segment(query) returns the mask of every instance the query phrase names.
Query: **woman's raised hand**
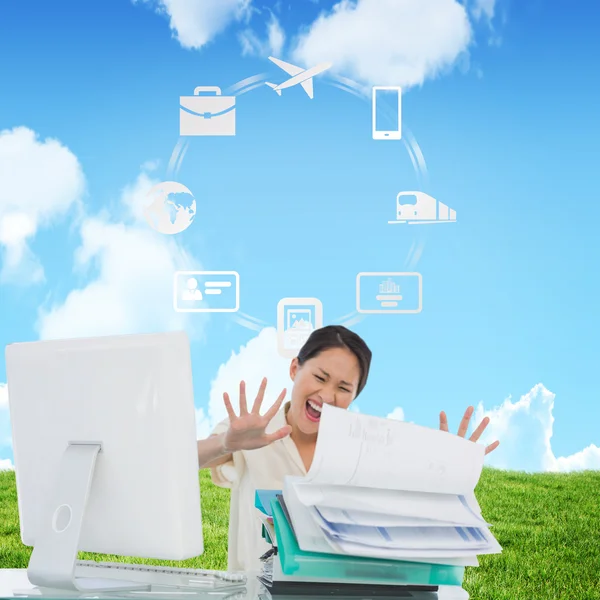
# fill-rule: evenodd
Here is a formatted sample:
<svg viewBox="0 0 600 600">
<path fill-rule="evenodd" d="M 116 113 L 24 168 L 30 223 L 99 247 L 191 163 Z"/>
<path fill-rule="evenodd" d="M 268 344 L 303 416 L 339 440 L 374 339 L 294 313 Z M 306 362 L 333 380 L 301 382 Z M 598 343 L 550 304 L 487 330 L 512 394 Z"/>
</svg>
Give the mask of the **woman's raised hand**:
<svg viewBox="0 0 600 600">
<path fill-rule="evenodd" d="M 236 451 L 256 449 L 266 446 L 273 442 L 283 438 L 291 433 L 291 426 L 287 425 L 270 434 L 265 433 L 266 428 L 279 409 L 286 394 L 286 389 L 283 390 L 274 404 L 264 415 L 259 414 L 267 383 L 267 378 L 263 379 L 251 411 L 248 412 L 245 387 L 245 381 L 240 382 L 239 398 L 240 412 L 239 417 L 234 411 L 228 393 L 223 393 L 224 403 L 228 413 L 230 422 L 229 427 L 224 436 L 224 445 L 227 452 L 231 453 Z"/>
<path fill-rule="evenodd" d="M 467 432 L 470 420 L 474 411 L 474 407 L 470 405 L 467 409 L 461 421 L 457 435 L 464 438 Z M 485 417 L 469 439 L 470 441 L 477 442 L 477 441 L 491 420 L 487 417 Z M 445 412 L 441 410 L 440 417 L 440 430 L 448 432 L 448 420 Z M 486 455 L 494 450 L 499 446 L 500 442 L 497 440 L 485 448 L 485 455 Z"/>
</svg>

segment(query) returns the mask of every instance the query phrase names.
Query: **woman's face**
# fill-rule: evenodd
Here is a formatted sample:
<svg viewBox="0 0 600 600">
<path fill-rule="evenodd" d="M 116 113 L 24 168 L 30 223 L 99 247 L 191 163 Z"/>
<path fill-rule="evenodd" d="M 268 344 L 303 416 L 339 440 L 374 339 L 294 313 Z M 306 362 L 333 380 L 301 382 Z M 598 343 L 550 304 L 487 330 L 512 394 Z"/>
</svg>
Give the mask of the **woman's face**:
<svg viewBox="0 0 600 600">
<path fill-rule="evenodd" d="M 292 393 L 290 411 L 293 424 L 303 433 L 307 435 L 316 434 L 318 430 L 322 405 L 327 404 L 346 409 L 356 396 L 360 375 L 359 363 L 355 355 L 346 348 L 331 348 L 306 361 L 301 367 L 296 357 L 292 360 L 290 371 L 290 376 L 294 383 Z"/>
</svg>

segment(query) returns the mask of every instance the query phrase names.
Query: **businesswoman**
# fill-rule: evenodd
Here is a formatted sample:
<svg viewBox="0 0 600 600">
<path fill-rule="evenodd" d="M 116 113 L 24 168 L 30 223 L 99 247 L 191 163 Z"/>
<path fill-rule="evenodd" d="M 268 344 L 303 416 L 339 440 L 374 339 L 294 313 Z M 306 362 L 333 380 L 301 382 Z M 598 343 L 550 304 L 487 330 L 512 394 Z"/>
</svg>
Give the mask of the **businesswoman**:
<svg viewBox="0 0 600 600">
<path fill-rule="evenodd" d="M 264 378 L 252 406 L 248 407 L 244 381 L 239 384 L 239 415 L 235 412 L 229 395 L 224 393 L 224 403 L 229 417 L 217 425 L 209 438 L 198 441 L 199 467 L 211 469 L 212 481 L 218 486 L 231 489 L 230 516 L 228 543 L 228 570 L 258 570 L 260 566 L 259 558 L 269 547 L 261 536 L 261 522 L 254 507 L 255 489 L 282 489 L 284 476 L 306 476 L 314 456 L 322 406 L 326 403 L 346 410 L 366 386 L 371 360 L 371 352 L 360 336 L 342 326 L 328 326 L 314 330 L 290 366 L 290 376 L 293 383 L 291 399 L 282 406 L 286 393 L 285 388 L 274 404 L 261 416 L 260 411 L 267 383 Z M 474 408 L 469 406 L 460 424 L 458 435 L 464 437 Z M 476 443 L 488 423 L 486 417 L 469 439 Z M 440 430 L 448 431 L 446 413 L 440 412 Z M 495 442 L 486 448 L 486 454 L 495 449 L 500 442 Z"/>
</svg>

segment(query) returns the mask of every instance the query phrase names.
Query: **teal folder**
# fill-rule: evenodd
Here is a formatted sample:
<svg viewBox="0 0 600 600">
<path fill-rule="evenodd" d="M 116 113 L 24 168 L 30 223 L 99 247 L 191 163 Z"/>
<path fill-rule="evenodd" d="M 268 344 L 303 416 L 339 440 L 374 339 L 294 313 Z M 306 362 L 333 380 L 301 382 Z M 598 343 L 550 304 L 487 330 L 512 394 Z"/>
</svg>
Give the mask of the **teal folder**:
<svg viewBox="0 0 600 600">
<path fill-rule="evenodd" d="M 272 516 L 271 508 L 271 504 L 272 500 L 276 498 L 277 495 L 282 493 L 281 490 L 272 490 L 260 489 L 255 491 L 255 507 L 259 509 L 262 513 L 268 516 Z"/>
<path fill-rule="evenodd" d="M 272 499 L 276 498 L 276 494 L 281 494 L 281 490 L 267 490 L 261 489 L 255 491 L 255 507 L 261 511 L 265 515 L 272 517 L 271 504 Z M 262 537 L 269 543 L 273 544 L 274 540 L 272 540 L 267 529 L 263 523 L 262 528 Z"/>
<path fill-rule="evenodd" d="M 345 579 L 370 583 L 405 585 L 462 585 L 465 567 L 457 566 L 342 555 L 307 552 L 300 549 L 290 524 L 277 498 L 270 500 L 278 546 L 277 551 L 283 574 L 301 577 L 311 577 L 317 580 Z"/>
</svg>

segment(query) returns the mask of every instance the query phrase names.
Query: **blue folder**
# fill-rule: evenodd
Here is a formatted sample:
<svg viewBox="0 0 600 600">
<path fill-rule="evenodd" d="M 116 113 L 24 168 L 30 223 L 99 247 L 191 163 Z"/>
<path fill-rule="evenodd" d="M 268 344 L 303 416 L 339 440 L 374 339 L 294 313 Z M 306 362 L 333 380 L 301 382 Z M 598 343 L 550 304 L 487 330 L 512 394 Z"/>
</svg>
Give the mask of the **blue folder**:
<svg viewBox="0 0 600 600">
<path fill-rule="evenodd" d="M 262 489 L 256 490 L 255 497 L 255 507 L 259 509 L 262 513 L 272 518 L 272 511 L 271 504 L 272 500 L 276 498 L 277 495 L 282 493 L 281 490 L 269 490 Z"/>
</svg>

